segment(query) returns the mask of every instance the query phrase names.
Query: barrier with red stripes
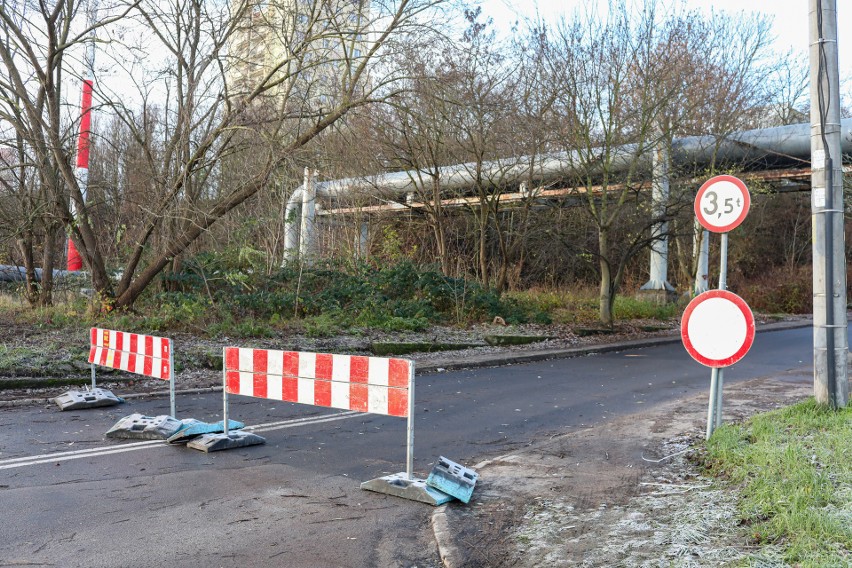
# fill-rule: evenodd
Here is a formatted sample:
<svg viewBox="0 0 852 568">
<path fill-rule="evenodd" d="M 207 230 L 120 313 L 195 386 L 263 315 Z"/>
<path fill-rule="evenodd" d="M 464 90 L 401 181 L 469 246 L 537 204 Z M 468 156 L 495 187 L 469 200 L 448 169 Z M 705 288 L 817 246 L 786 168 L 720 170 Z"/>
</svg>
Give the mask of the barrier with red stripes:
<svg viewBox="0 0 852 568">
<path fill-rule="evenodd" d="M 171 416 L 175 416 L 175 394 L 172 339 L 100 328 L 90 328 L 90 349 L 88 361 L 91 365 L 92 381 L 92 388 L 96 388 L 96 365 L 117 369 L 132 373 L 168 381 L 170 385 Z"/>
<path fill-rule="evenodd" d="M 354 411 L 408 418 L 407 473 L 410 479 L 413 462 L 413 432 L 414 362 L 406 359 L 359 356 L 232 347 L 225 347 L 223 352 L 224 422 L 228 423 L 228 394 L 249 396 Z"/>
</svg>

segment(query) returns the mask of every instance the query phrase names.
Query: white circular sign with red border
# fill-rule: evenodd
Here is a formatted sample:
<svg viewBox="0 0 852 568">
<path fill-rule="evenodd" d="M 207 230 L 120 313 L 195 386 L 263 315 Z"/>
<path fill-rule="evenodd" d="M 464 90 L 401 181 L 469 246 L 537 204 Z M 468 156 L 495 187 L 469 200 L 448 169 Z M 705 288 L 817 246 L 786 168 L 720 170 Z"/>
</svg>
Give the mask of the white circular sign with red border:
<svg viewBox="0 0 852 568">
<path fill-rule="evenodd" d="M 690 355 L 698 362 L 708 367 L 719 368 L 730 366 L 742 359 L 752 346 L 755 333 L 755 324 L 753 314 L 744 300 L 734 293 L 724 290 L 710 290 L 699 295 L 690 302 L 683 315 L 681 323 L 681 333 L 683 344 Z"/>
<path fill-rule="evenodd" d="M 750 207 L 750 194 L 744 182 L 734 176 L 726 175 L 718 175 L 705 182 L 698 191 L 694 204 L 694 213 L 703 227 L 712 232 L 719 233 L 729 232 L 740 225 L 747 215 Z"/>
</svg>

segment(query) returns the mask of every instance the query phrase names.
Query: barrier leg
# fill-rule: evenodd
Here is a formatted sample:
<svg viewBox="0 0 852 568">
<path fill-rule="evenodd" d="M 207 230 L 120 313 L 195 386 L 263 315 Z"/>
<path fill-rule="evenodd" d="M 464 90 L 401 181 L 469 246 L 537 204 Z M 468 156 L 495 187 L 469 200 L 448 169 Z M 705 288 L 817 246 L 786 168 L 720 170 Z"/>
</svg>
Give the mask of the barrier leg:
<svg viewBox="0 0 852 568">
<path fill-rule="evenodd" d="M 91 374 L 92 390 L 95 390 L 96 386 L 96 370 L 94 362 L 90 365 L 91 369 Z"/>
<path fill-rule="evenodd" d="M 225 352 L 225 348 L 223 348 L 223 412 L 224 434 L 226 436 L 228 436 L 229 432 L 228 424 L 229 420 L 228 411 L 228 404 L 227 381 L 227 375 L 224 363 L 226 355 Z"/>
<path fill-rule="evenodd" d="M 414 424 L 413 420 L 414 410 L 414 377 L 415 373 L 414 368 L 414 361 L 409 362 L 408 406 L 407 427 L 407 444 L 406 467 L 406 476 L 408 480 L 413 480 L 413 456 L 414 434 Z"/>
<path fill-rule="evenodd" d="M 173 354 L 174 350 L 173 344 L 169 350 L 169 359 L 170 381 L 170 406 L 171 416 L 176 418 L 175 386 L 175 375 Z"/>
<path fill-rule="evenodd" d="M 230 424 L 229 413 L 226 364 L 225 366 L 226 348 L 223 348 L 223 426 L 222 433 L 210 433 L 199 436 L 188 443 L 187 447 L 206 452 L 218 451 L 261 444 L 265 444 L 265 438 L 253 433 L 238 430 L 230 432 L 232 426 L 243 427 L 241 423 Z"/>
</svg>

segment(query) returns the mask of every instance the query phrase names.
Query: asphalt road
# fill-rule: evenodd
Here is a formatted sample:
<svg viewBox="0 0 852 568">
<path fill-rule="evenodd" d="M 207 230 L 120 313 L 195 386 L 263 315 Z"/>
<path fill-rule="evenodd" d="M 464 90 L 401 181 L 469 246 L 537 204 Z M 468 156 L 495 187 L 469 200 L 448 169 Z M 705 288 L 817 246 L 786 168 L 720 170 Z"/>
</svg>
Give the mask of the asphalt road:
<svg viewBox="0 0 852 568">
<path fill-rule="evenodd" d="M 208 454 L 159 442 L 124 442 L 104 439 L 103 434 L 121 417 L 134 412 L 150 415 L 168 414 L 168 399 L 137 399 L 117 407 L 62 413 L 55 406 L 2 409 L 0 416 L 4 434 L 0 440 L 0 566 L 38 565 L 59 566 L 286 566 L 290 567 L 435 566 L 441 565 L 429 527 L 430 506 L 360 490 L 359 482 L 405 469 L 405 419 L 327 410 L 260 399 L 231 396 L 230 417 L 244 422 L 266 438 L 265 445 Z M 439 455 L 468 464 L 514 450 L 540 439 L 709 390 L 709 370 L 692 361 L 679 343 L 564 360 L 423 375 L 417 377 L 415 421 L 415 473 L 425 477 Z M 778 374 L 812 365 L 811 328 L 759 333 L 747 357 L 725 372 L 725 382 Z M 177 417 L 214 421 L 222 418 L 221 394 L 178 395 Z"/>
</svg>

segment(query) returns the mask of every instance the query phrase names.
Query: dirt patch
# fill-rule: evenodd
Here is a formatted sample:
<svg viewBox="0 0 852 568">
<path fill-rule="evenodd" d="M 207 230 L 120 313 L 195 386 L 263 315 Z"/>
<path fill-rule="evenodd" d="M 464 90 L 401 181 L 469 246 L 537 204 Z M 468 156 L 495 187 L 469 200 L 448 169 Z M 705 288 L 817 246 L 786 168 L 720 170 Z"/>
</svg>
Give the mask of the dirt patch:
<svg viewBox="0 0 852 568">
<path fill-rule="evenodd" d="M 704 439 L 707 395 L 669 403 L 648 411 L 550 439 L 525 450 L 475 465 L 481 477 L 473 501 L 469 506 L 454 504 L 445 509 L 452 532 L 453 566 L 477 567 L 604 566 L 642 567 L 651 566 L 716 567 L 753 553 L 736 520 L 736 494 L 703 477 L 689 459 L 693 447 Z M 805 371 L 776 378 L 761 378 L 725 388 L 725 422 L 739 421 L 755 413 L 788 405 L 812 395 L 812 376 Z M 761 550 L 763 565 L 773 567 L 773 549 Z"/>
</svg>

